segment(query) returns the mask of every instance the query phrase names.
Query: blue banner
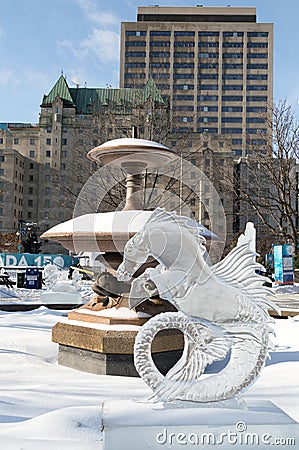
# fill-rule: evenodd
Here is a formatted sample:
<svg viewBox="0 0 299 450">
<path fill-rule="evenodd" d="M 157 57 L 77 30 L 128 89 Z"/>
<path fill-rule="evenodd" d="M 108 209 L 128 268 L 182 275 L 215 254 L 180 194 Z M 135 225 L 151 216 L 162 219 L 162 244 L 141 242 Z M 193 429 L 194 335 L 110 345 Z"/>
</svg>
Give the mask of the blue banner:
<svg viewBox="0 0 299 450">
<path fill-rule="evenodd" d="M 273 245 L 274 257 L 274 272 L 275 282 L 278 284 L 294 284 L 293 257 L 293 248 L 291 244 L 286 244 L 282 245 Z"/>
<path fill-rule="evenodd" d="M 78 259 L 68 255 L 46 254 L 15 253 L 0 253 L 0 267 L 15 267 L 22 268 L 33 267 L 37 267 L 41 268 L 50 263 L 55 265 L 61 268 L 68 268 L 78 262 Z"/>
</svg>

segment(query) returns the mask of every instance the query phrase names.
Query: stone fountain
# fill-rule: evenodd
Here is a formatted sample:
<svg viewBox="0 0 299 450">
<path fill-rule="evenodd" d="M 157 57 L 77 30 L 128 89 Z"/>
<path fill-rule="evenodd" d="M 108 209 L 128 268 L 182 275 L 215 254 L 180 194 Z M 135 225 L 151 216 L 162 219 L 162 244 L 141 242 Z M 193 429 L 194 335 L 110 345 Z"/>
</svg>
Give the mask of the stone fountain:
<svg viewBox="0 0 299 450">
<path fill-rule="evenodd" d="M 58 323 L 53 327 L 52 339 L 59 344 L 58 363 L 94 373 L 133 376 L 137 375 L 133 362 L 133 348 L 136 335 L 142 325 L 153 315 L 167 310 L 174 311 L 173 307 L 153 296 L 152 301 L 147 301 L 138 309 L 132 310 L 128 308 L 128 294 L 131 286 L 118 282 L 114 275 L 117 268 L 122 260 L 122 255 L 126 242 L 139 231 L 152 214 L 152 211 L 143 211 L 140 195 L 143 187 L 142 174 L 145 170 L 154 170 L 177 159 L 175 152 L 156 142 L 132 138 L 126 138 L 109 141 L 91 150 L 88 154 L 88 158 L 101 164 L 124 170 L 126 179 L 126 199 L 124 207 L 121 211 L 85 214 L 53 227 L 44 233 L 41 237 L 59 242 L 71 252 L 96 251 L 103 253 L 103 261 L 107 268 L 107 272 L 100 274 L 93 287 L 96 296 L 84 306 L 69 312 L 67 320 Z M 170 330 L 157 336 L 152 348 L 155 361 L 161 372 L 166 373 L 170 366 L 177 360 L 183 346 L 183 341 L 181 333 Z"/>
</svg>

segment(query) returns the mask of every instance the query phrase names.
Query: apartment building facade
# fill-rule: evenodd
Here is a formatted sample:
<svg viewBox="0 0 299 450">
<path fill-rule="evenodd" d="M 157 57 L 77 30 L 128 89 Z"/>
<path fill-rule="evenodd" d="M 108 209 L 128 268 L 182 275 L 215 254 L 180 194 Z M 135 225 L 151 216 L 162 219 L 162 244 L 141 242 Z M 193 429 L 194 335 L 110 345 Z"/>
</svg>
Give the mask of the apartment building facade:
<svg viewBox="0 0 299 450">
<path fill-rule="evenodd" d="M 246 156 L 248 152 L 247 142 L 262 146 L 264 134 L 268 132 L 263 115 L 267 112 L 267 107 L 273 101 L 273 23 L 257 23 L 256 8 L 234 7 L 206 7 L 198 5 L 194 7 L 164 7 L 160 6 L 138 7 L 137 22 L 123 22 L 121 28 L 120 87 L 142 87 L 148 78 L 152 76 L 163 97 L 169 101 L 173 132 L 198 133 L 204 132 L 232 136 L 232 154 L 236 157 Z"/>
</svg>

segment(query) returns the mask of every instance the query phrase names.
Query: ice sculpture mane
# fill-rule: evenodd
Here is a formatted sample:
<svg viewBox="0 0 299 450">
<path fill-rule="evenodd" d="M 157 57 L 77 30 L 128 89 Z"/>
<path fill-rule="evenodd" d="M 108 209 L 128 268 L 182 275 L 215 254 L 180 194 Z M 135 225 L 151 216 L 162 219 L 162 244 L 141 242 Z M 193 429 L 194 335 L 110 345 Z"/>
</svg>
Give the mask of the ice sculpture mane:
<svg viewBox="0 0 299 450">
<path fill-rule="evenodd" d="M 129 299 L 131 308 L 151 297 L 153 293 L 158 291 L 160 298 L 172 302 L 179 311 L 174 313 L 162 313 L 150 319 L 141 329 L 136 338 L 134 353 L 135 366 L 140 375 L 153 391 L 152 401 L 186 400 L 200 402 L 221 401 L 237 395 L 254 382 L 264 365 L 268 353 L 270 332 L 268 309 L 278 310 L 268 298 L 272 291 L 264 286 L 266 279 L 256 273 L 262 267 L 256 261 L 256 254 L 250 250 L 249 241 L 238 245 L 220 262 L 214 265 L 208 265 L 204 238 L 200 234 L 202 230 L 186 217 L 182 217 L 158 208 L 140 230 L 125 246 L 124 259 L 118 270 L 118 277 L 122 280 L 129 280 L 140 266 L 150 255 L 159 261 L 158 267 L 148 269 L 139 277 L 133 280 Z M 165 376 L 160 373 L 153 362 L 151 355 L 151 344 L 156 334 L 166 328 L 174 328 L 183 331 L 185 343 L 182 357 Z M 200 379 L 207 365 L 229 357 L 228 363 L 219 373 Z"/>
</svg>

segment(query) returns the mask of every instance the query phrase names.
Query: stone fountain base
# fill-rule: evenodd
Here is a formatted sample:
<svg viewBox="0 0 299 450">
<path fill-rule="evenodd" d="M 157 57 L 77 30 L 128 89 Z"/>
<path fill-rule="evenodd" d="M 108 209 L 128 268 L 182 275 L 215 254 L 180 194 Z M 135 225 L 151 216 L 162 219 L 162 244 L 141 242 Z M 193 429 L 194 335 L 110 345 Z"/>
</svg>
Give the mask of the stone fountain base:
<svg viewBox="0 0 299 450">
<path fill-rule="evenodd" d="M 125 307 L 116 307 L 99 311 L 94 311 L 84 306 L 68 313 L 68 318 L 56 324 L 52 330 L 52 340 L 59 344 L 58 363 L 62 365 L 83 371 L 103 375 L 137 376 L 133 358 L 135 338 L 140 328 L 147 319 L 138 317 L 136 313 Z M 153 359 L 160 372 L 165 375 L 181 356 L 184 344 L 183 334 L 176 330 L 165 330 L 157 335 L 153 343 L 152 350 Z"/>
</svg>

